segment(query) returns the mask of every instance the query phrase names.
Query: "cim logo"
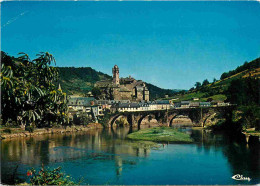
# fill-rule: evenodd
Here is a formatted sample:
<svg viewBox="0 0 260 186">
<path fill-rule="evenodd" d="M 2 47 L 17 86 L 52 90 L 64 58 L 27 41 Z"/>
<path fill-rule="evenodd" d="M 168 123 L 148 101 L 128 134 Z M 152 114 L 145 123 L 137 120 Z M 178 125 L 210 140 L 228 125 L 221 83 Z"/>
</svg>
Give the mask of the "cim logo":
<svg viewBox="0 0 260 186">
<path fill-rule="evenodd" d="M 237 174 L 231 177 L 231 178 L 235 180 L 242 181 L 246 181 L 247 179 L 248 182 L 252 179 L 248 177 L 244 177 L 243 175 Z"/>
</svg>

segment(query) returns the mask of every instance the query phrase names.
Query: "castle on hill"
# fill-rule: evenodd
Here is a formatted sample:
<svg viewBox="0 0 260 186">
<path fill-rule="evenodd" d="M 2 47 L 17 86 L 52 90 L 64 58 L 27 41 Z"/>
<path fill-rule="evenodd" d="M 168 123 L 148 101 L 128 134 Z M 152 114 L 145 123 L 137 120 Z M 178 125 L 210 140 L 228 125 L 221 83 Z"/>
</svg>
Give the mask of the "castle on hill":
<svg viewBox="0 0 260 186">
<path fill-rule="evenodd" d="M 116 64 L 112 69 L 113 77 L 112 81 L 110 80 L 105 80 L 96 82 L 95 87 L 99 87 L 101 91 L 101 95 L 100 98 L 102 99 L 117 100 L 125 100 L 138 101 L 136 102 L 143 101 L 149 101 L 149 91 L 146 85 L 143 81 L 134 79 L 134 78 L 130 76 L 125 78 L 119 78 L 119 68 Z"/>
</svg>

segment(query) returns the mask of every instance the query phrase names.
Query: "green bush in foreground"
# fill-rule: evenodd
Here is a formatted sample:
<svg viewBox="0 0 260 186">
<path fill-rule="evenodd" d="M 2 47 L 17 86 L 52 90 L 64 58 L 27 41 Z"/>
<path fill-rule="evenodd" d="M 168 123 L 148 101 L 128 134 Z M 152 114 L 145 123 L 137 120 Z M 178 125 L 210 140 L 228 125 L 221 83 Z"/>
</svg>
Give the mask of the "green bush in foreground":
<svg viewBox="0 0 260 186">
<path fill-rule="evenodd" d="M 80 183 L 74 183 L 76 182 L 72 181 L 70 176 L 68 176 L 61 172 L 61 167 L 56 168 L 52 170 L 51 170 L 47 168 L 47 169 L 42 166 L 41 170 L 38 172 L 33 168 L 27 172 L 27 176 L 31 176 L 30 180 L 30 184 L 35 185 L 77 185 Z"/>
<path fill-rule="evenodd" d="M 136 140 L 152 141 L 163 142 L 176 142 L 191 143 L 192 141 L 190 135 L 183 132 L 178 131 L 177 129 L 166 127 L 157 127 L 153 128 L 143 129 L 132 133 L 127 136 L 128 138 Z"/>
</svg>

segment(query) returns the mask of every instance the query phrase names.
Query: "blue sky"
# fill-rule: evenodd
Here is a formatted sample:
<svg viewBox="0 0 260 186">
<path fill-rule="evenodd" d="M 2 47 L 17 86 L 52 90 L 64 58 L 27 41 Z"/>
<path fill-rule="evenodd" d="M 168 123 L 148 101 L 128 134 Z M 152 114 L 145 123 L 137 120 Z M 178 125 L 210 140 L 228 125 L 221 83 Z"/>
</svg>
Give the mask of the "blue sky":
<svg viewBox="0 0 260 186">
<path fill-rule="evenodd" d="M 25 52 L 33 59 L 38 52 L 47 51 L 54 55 L 58 66 L 90 67 L 111 75 L 113 66 L 117 64 L 120 69 L 120 77 L 132 76 L 163 88 L 178 89 L 189 89 L 198 81 L 202 81 L 207 78 L 211 81 L 214 77 L 218 79 L 223 72 L 233 69 L 247 61 L 260 57 L 260 3 L 255 1 L 235 2 L 230 1 L 224 2 L 103 2 L 50 2 L 11 1 L 1 3 L 1 49 L 10 55 L 16 56 L 20 52 Z"/>
</svg>

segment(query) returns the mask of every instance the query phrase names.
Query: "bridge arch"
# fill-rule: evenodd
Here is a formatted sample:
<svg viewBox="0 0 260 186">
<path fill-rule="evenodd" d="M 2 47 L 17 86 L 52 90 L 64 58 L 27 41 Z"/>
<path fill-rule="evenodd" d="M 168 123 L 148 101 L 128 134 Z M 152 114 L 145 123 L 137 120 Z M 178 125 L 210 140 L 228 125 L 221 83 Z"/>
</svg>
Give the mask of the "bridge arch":
<svg viewBox="0 0 260 186">
<path fill-rule="evenodd" d="M 137 124 L 139 130 L 141 128 L 141 124 L 144 118 L 145 119 L 147 117 L 151 117 L 152 119 L 156 119 L 158 121 L 157 117 L 155 117 L 157 116 L 151 113 L 148 113 L 143 115 L 138 119 Z"/>
<path fill-rule="evenodd" d="M 205 127 L 206 123 L 209 119 L 211 119 L 215 117 L 217 113 L 215 111 L 214 113 L 210 113 L 205 115 L 202 119 L 202 127 Z"/>
<path fill-rule="evenodd" d="M 114 125 L 117 119 L 121 118 L 125 118 L 131 127 L 131 121 L 130 123 L 128 117 L 122 114 L 118 114 L 114 116 L 109 120 L 108 124 L 109 122 L 109 127 L 111 127 L 111 129 Z"/>
<path fill-rule="evenodd" d="M 179 115 L 177 114 L 172 114 L 174 115 L 170 115 L 168 118 L 168 122 L 169 120 L 168 126 L 172 127 L 170 126 L 172 126 L 172 121 Z"/>
<path fill-rule="evenodd" d="M 188 114 L 183 114 L 177 113 L 179 114 L 174 114 L 169 116 L 168 119 L 168 126 L 172 127 L 173 125 L 173 120 L 179 117 L 180 116 L 184 116 L 190 120 L 192 124 L 193 122 L 191 118 Z"/>
</svg>

